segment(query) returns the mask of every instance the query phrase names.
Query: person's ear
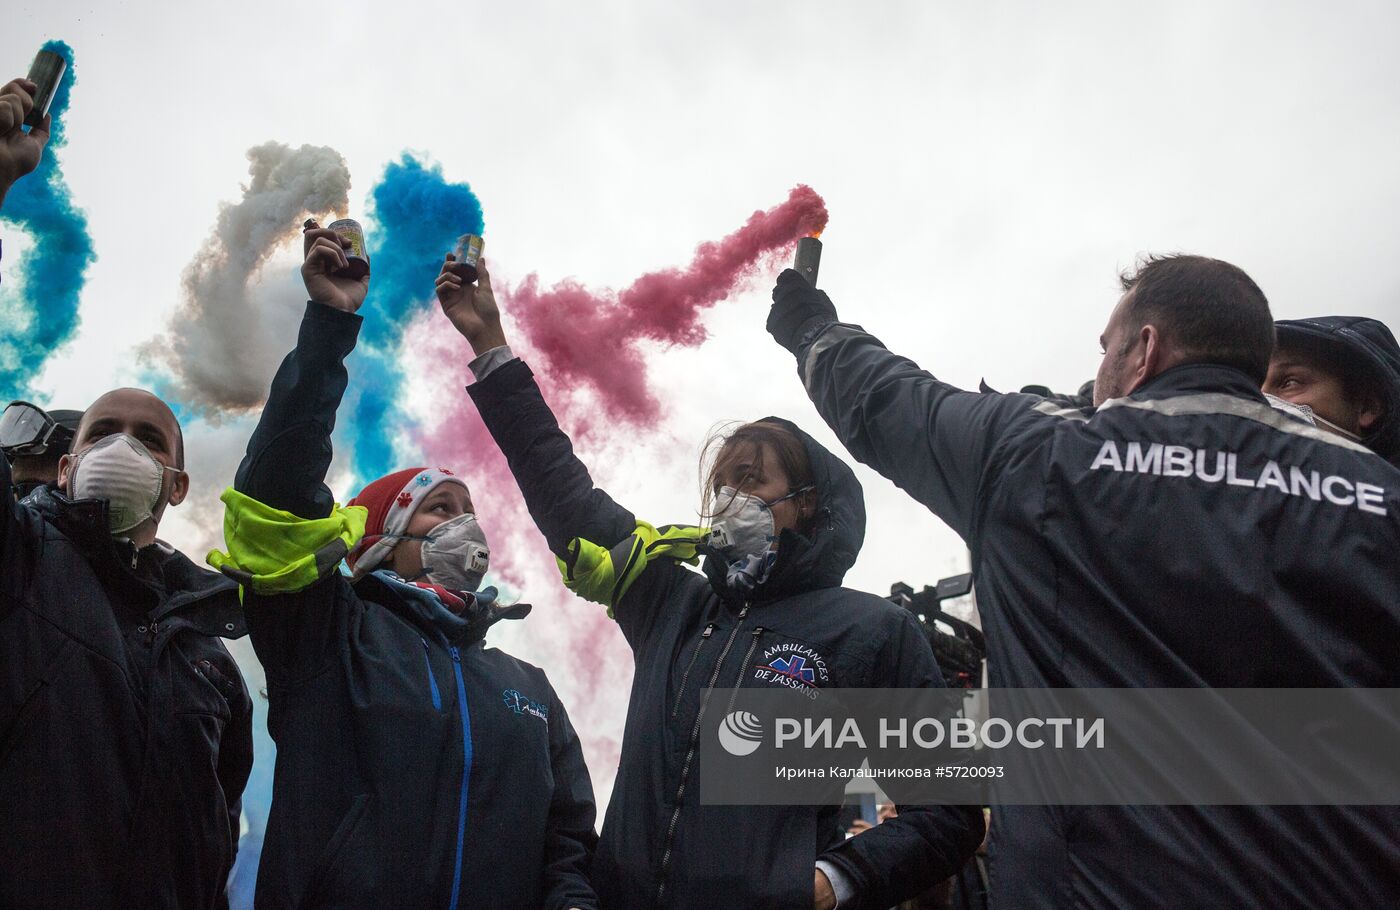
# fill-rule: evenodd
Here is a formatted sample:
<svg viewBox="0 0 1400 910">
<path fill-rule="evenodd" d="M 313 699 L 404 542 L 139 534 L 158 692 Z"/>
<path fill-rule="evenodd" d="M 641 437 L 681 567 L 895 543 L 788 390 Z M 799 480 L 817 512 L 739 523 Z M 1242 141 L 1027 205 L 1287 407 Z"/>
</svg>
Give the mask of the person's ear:
<svg viewBox="0 0 1400 910">
<path fill-rule="evenodd" d="M 1384 414 L 1384 405 L 1378 396 L 1371 394 L 1366 397 L 1357 415 L 1357 423 L 1360 433 L 1364 435 L 1373 430 Z"/>
<path fill-rule="evenodd" d="M 57 488 L 66 494 L 64 495 L 69 495 L 71 474 L 76 462 L 76 456 L 66 453 L 60 457 L 57 481 Z"/>
<path fill-rule="evenodd" d="M 1160 332 L 1151 324 L 1140 327 L 1134 350 L 1130 354 L 1131 379 L 1124 394 L 1129 394 L 1160 372 L 1163 359 L 1162 341 Z"/>
<path fill-rule="evenodd" d="M 168 505 L 173 506 L 178 506 L 184 501 L 188 494 L 189 486 L 189 476 L 184 470 L 174 470 L 174 476 L 172 480 Z"/>
<path fill-rule="evenodd" d="M 398 540 L 381 561 L 377 568 L 390 570 L 402 576 L 404 573 L 400 571 L 399 558 L 405 545 L 411 541 Z"/>
<path fill-rule="evenodd" d="M 798 514 L 798 529 L 806 533 L 815 520 L 817 513 L 816 490 L 809 490 L 797 496 Z"/>
</svg>

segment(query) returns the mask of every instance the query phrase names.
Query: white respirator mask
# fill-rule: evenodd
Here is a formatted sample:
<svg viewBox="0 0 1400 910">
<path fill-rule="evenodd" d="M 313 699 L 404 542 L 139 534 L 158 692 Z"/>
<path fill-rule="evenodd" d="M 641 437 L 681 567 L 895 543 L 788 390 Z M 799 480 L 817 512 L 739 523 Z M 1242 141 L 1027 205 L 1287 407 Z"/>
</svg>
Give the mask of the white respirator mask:
<svg viewBox="0 0 1400 910">
<path fill-rule="evenodd" d="M 717 499 L 726 504 L 712 524 L 708 543 L 720 551 L 730 563 L 734 563 L 748 556 L 760 555 L 771 549 L 778 541 L 771 507 L 814 489 L 809 485 L 770 502 L 727 486 L 720 488 Z"/>
<path fill-rule="evenodd" d="M 90 499 L 107 501 L 109 530 L 114 535 L 122 534 L 135 528 L 153 515 L 160 501 L 166 469 L 141 442 L 126 434 L 114 434 L 102 438 L 85 451 L 74 456 L 68 477 L 68 495 L 72 500 Z"/>
<path fill-rule="evenodd" d="M 1316 413 L 1309 405 L 1291 402 L 1273 395 L 1265 393 L 1265 397 L 1273 408 L 1298 416 L 1312 424 L 1342 437 L 1358 443 L 1363 442 L 1363 437 L 1327 420 Z"/>
<path fill-rule="evenodd" d="M 406 537 L 402 539 L 422 541 L 421 559 L 423 567 L 422 573 L 428 580 L 449 590 L 475 592 L 479 586 L 489 565 L 489 545 L 474 513 L 465 513 L 438 525 L 422 537 Z"/>
</svg>

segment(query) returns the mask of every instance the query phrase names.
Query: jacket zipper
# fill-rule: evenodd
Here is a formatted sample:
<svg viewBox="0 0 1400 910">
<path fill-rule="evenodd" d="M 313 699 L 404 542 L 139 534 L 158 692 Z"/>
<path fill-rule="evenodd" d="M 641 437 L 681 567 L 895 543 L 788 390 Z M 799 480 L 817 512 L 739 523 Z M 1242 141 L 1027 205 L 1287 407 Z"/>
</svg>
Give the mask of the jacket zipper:
<svg viewBox="0 0 1400 910">
<path fill-rule="evenodd" d="M 748 649 L 742 662 L 740 671 L 736 678 L 726 710 L 726 716 L 733 711 L 735 702 L 745 674 L 750 667 L 750 661 L 764 630 L 762 626 L 754 628 Z"/>
<path fill-rule="evenodd" d="M 432 668 L 430 657 L 430 650 L 425 638 L 419 636 L 423 646 L 426 667 L 431 689 L 432 703 L 435 710 L 442 710 L 440 691 Z"/>
<path fill-rule="evenodd" d="M 460 880 L 463 860 L 465 829 L 467 814 L 469 780 L 473 755 L 471 736 L 471 730 L 465 686 L 461 665 L 460 652 L 456 646 L 450 646 L 449 650 L 453 661 L 463 742 L 463 769 L 460 788 L 456 851 L 451 898 L 448 910 L 457 910 L 460 893 Z"/>
<path fill-rule="evenodd" d="M 694 722 L 675 797 L 675 805 L 667 831 L 658 880 L 656 903 L 660 904 L 664 896 L 667 872 L 672 852 L 674 835 L 677 828 L 689 771 L 693 761 L 703 720 L 710 695 L 708 691 L 703 698 Z M 737 615 L 737 621 L 726 642 L 706 688 L 712 690 L 727 657 L 748 613 L 749 607 L 747 602 Z"/>
<path fill-rule="evenodd" d="M 701 636 L 697 643 L 687 666 L 680 681 L 680 687 L 671 714 L 673 718 L 677 715 L 689 676 L 698 659 L 702 647 L 712 634 L 716 624 L 712 622 L 705 626 Z"/>
</svg>

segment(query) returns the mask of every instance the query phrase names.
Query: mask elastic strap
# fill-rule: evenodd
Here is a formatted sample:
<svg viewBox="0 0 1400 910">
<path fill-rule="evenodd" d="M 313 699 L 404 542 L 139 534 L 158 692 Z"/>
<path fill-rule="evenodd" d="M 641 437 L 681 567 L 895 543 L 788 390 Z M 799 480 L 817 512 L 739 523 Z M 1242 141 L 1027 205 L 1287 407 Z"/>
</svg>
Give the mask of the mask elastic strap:
<svg viewBox="0 0 1400 910">
<path fill-rule="evenodd" d="M 378 534 L 376 535 L 366 535 L 361 538 L 361 542 L 369 542 L 373 543 L 388 540 L 412 540 L 425 541 L 429 538 L 402 534 Z"/>
<path fill-rule="evenodd" d="M 1319 415 L 1314 411 L 1312 415 L 1316 423 L 1321 425 L 1327 429 L 1352 441 L 1359 443 L 1363 441 L 1363 437 L 1345 429 L 1327 420 Z"/>
<path fill-rule="evenodd" d="M 773 506 L 792 499 L 801 494 L 812 490 L 816 487 L 813 483 L 793 491 L 781 497 L 770 502 L 764 504 L 770 508 Z"/>
</svg>

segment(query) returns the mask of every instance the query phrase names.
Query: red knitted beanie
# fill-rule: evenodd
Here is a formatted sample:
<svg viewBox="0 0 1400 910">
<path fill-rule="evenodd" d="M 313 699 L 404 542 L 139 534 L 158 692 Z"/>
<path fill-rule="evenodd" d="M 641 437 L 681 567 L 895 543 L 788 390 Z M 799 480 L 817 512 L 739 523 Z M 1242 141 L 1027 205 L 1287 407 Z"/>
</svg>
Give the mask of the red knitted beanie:
<svg viewBox="0 0 1400 910">
<path fill-rule="evenodd" d="M 415 467 L 391 473 L 368 484 L 348 505 L 365 507 L 368 512 L 364 537 L 348 556 L 347 561 L 357 575 L 374 570 L 387 556 L 397 542 L 392 536 L 404 533 L 419 502 L 442 483 L 466 484 L 449 470 L 442 468 Z M 358 562 L 367 557 L 369 565 L 359 566 Z"/>
</svg>

